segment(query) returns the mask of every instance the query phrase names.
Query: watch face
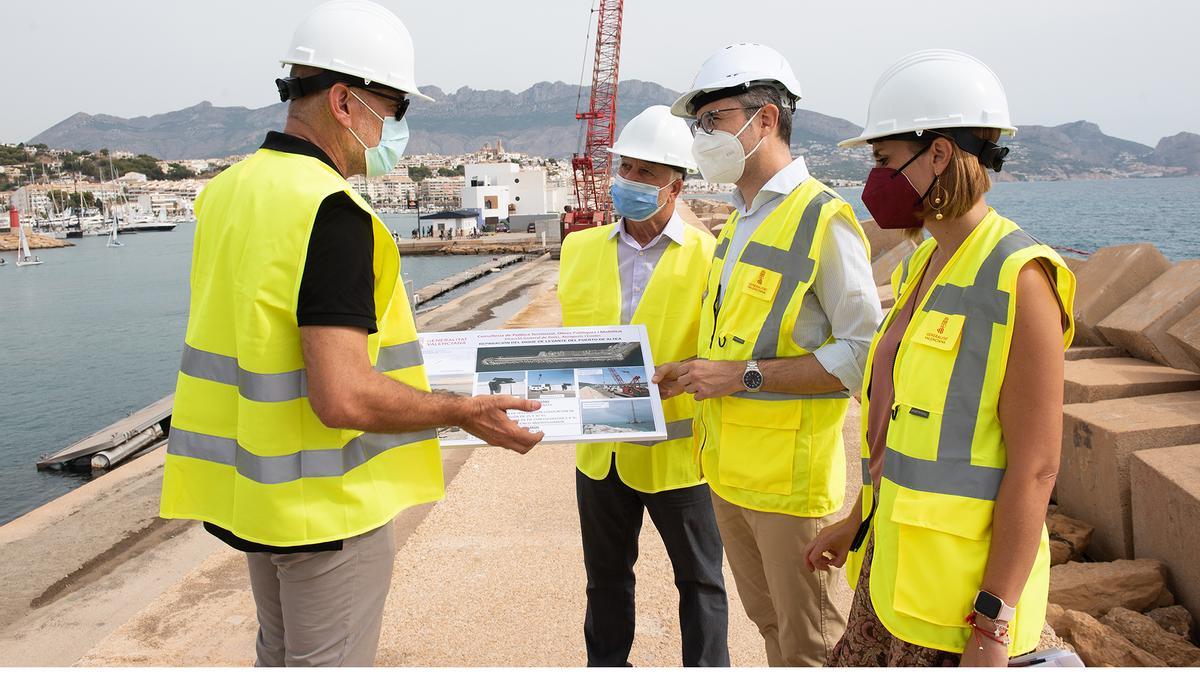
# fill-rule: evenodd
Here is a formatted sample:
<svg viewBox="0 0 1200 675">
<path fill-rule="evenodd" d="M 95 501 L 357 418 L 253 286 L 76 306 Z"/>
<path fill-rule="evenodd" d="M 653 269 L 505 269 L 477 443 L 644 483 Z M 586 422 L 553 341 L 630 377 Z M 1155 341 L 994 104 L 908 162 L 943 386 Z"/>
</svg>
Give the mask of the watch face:
<svg viewBox="0 0 1200 675">
<path fill-rule="evenodd" d="M 748 371 L 744 373 L 743 382 L 747 389 L 754 390 L 759 389 L 762 385 L 763 381 L 763 377 L 761 373 L 756 371 Z"/>
<path fill-rule="evenodd" d="M 980 593 L 977 597 L 974 607 L 975 611 L 990 619 L 995 619 L 999 616 L 1001 609 L 1001 602 L 999 598 L 987 593 Z"/>
</svg>

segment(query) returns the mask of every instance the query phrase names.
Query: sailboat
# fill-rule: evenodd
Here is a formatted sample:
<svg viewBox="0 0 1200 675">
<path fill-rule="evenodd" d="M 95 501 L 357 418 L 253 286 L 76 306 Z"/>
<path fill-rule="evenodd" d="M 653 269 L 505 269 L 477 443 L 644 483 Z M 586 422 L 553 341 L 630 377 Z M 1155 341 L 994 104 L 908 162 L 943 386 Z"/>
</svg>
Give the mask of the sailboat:
<svg viewBox="0 0 1200 675">
<path fill-rule="evenodd" d="M 114 215 L 112 226 L 109 238 L 106 247 L 121 247 L 125 245 L 118 240 L 118 225 L 116 216 Z"/>
<path fill-rule="evenodd" d="M 23 227 L 18 226 L 19 240 L 19 245 L 20 249 L 16 259 L 16 263 L 17 267 L 37 265 L 43 264 L 39 258 L 31 255 L 26 236 Z"/>
</svg>

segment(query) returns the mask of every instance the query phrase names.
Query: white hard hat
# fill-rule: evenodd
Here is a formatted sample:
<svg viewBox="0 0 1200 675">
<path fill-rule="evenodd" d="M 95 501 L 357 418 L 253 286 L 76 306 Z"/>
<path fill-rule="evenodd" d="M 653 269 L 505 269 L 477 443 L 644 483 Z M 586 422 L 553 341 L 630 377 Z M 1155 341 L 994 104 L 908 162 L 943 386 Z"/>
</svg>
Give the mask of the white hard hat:
<svg viewBox="0 0 1200 675">
<path fill-rule="evenodd" d="M 409 31 L 396 15 L 384 7 L 369 0 L 331 0 L 313 8 L 296 29 L 285 57 L 280 60 L 282 64 L 304 65 L 362 78 L 368 82 L 386 86 L 429 101 L 434 100 L 418 91 L 415 78 L 413 44 Z"/>
<path fill-rule="evenodd" d="M 739 43 L 725 46 L 709 57 L 701 66 L 689 90 L 680 96 L 670 108 L 674 116 L 692 118 L 697 107 L 693 102 L 696 98 L 709 93 L 739 86 L 771 85 L 781 89 L 791 105 L 801 98 L 801 90 L 790 66 L 784 57 L 772 48 L 757 43 Z"/>
<path fill-rule="evenodd" d="M 671 109 L 664 105 L 655 105 L 649 107 L 630 120 L 622 129 L 615 144 L 607 151 L 612 154 L 672 166 L 694 172 L 697 168 L 691 149 L 693 138 L 685 121 L 671 114 Z"/>
<path fill-rule="evenodd" d="M 860 136 L 839 142 L 840 147 L 863 145 L 874 140 L 898 134 L 928 130 L 973 127 L 999 129 L 1003 135 L 1013 135 L 1017 131 L 1011 122 L 1006 94 L 998 77 L 986 64 L 965 53 L 944 49 L 930 49 L 912 52 L 882 74 L 874 88 L 870 101 L 866 126 Z"/>
</svg>

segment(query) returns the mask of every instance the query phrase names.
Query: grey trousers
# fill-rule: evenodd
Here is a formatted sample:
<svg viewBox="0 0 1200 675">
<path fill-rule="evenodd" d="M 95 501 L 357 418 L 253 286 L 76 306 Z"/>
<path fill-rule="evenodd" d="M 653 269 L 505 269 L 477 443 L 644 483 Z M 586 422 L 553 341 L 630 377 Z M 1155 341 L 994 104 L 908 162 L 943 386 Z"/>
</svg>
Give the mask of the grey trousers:
<svg viewBox="0 0 1200 675">
<path fill-rule="evenodd" d="M 246 553 L 259 626 L 256 648 L 256 666 L 373 666 L 378 645 L 384 605 L 390 586 L 396 548 L 393 522 L 384 526 L 344 541 L 342 550 L 316 553 Z"/>
</svg>

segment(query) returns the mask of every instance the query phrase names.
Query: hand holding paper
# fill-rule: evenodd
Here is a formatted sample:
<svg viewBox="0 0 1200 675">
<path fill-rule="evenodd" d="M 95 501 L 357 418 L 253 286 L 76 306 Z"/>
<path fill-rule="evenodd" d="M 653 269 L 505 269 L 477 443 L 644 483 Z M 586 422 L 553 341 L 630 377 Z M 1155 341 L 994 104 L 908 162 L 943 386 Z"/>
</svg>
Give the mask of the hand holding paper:
<svg viewBox="0 0 1200 675">
<path fill-rule="evenodd" d="M 543 432 L 534 433 L 519 425 L 506 414 L 510 410 L 529 412 L 537 411 L 541 406 L 540 402 L 507 395 L 485 395 L 472 397 L 469 401 L 469 413 L 460 425 L 462 429 L 491 445 L 502 447 L 524 454 L 545 437 Z"/>
<path fill-rule="evenodd" d="M 683 370 L 684 362 L 673 361 L 659 365 L 655 371 L 652 381 L 659 386 L 660 397 L 665 400 L 683 393 L 683 386 L 678 379 Z"/>
</svg>

